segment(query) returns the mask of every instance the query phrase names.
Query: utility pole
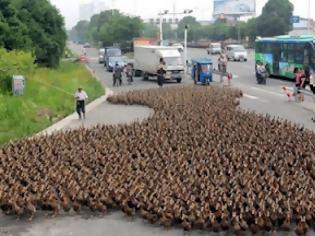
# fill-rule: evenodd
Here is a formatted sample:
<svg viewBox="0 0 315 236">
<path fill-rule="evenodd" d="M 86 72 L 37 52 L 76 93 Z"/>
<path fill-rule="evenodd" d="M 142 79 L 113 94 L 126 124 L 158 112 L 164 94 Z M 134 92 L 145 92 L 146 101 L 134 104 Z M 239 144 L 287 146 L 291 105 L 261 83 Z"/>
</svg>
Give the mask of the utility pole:
<svg viewBox="0 0 315 236">
<path fill-rule="evenodd" d="M 185 71 L 185 77 L 187 73 L 187 44 L 188 36 L 187 38 L 188 32 L 188 27 L 190 26 L 186 25 L 185 25 L 184 40 L 184 55 Z"/>
<path fill-rule="evenodd" d="M 115 0 L 112 0 L 112 9 L 111 13 L 112 11 L 112 16 L 114 16 L 114 12 L 115 4 Z"/>
<path fill-rule="evenodd" d="M 311 26 L 311 0 L 307 0 L 308 2 L 308 21 L 307 28 L 308 34 L 312 33 L 310 32 Z"/>
<path fill-rule="evenodd" d="M 169 15 L 167 14 L 175 16 L 176 15 L 185 15 L 190 14 L 194 11 L 193 10 L 187 9 L 183 12 L 177 13 L 175 12 L 171 13 L 170 14 L 168 10 L 166 10 L 163 12 L 159 13 L 160 19 L 160 45 L 162 45 L 163 41 L 163 16 L 165 15 Z"/>
<path fill-rule="evenodd" d="M 160 19 L 160 23 L 159 21 L 160 25 L 160 46 L 163 46 L 163 16 L 168 14 L 168 10 L 164 10 L 166 11 L 159 13 Z"/>
</svg>

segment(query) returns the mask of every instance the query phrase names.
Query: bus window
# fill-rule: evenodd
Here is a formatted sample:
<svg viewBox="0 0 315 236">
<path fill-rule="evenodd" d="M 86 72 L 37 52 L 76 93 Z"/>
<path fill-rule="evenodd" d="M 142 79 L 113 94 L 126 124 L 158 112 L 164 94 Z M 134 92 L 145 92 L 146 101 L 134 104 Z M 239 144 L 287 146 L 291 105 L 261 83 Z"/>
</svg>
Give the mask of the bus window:
<svg viewBox="0 0 315 236">
<path fill-rule="evenodd" d="M 295 63 L 302 64 L 304 64 L 304 49 L 305 45 L 303 44 L 296 44 L 295 47 Z"/>
<path fill-rule="evenodd" d="M 264 52 L 267 53 L 272 53 L 273 52 L 272 47 L 273 49 L 273 44 L 269 43 L 265 44 Z"/>
<path fill-rule="evenodd" d="M 288 53 L 288 62 L 289 62 L 293 63 L 295 60 L 295 51 L 294 44 L 289 44 L 287 45 Z"/>
<path fill-rule="evenodd" d="M 255 49 L 257 53 L 262 53 L 262 44 L 263 43 L 260 42 L 256 43 L 256 45 Z"/>
<path fill-rule="evenodd" d="M 313 50 L 311 45 L 310 44 L 306 44 L 304 50 L 304 65 L 305 67 L 310 66 L 310 65 L 312 61 L 312 50 Z"/>
<path fill-rule="evenodd" d="M 310 62 L 310 58 L 309 51 L 306 47 L 304 50 L 304 60 L 303 65 L 305 66 L 309 66 Z"/>
<path fill-rule="evenodd" d="M 281 44 L 281 45 L 280 49 L 281 47 L 280 61 L 283 62 L 287 62 L 288 60 L 288 44 Z"/>
</svg>

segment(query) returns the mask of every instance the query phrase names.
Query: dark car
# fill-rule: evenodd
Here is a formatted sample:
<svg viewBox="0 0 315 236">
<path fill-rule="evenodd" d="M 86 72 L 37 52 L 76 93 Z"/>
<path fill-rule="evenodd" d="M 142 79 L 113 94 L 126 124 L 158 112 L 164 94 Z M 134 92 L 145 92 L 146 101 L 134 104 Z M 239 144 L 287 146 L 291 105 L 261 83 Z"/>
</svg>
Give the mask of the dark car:
<svg viewBox="0 0 315 236">
<path fill-rule="evenodd" d="M 122 56 L 122 52 L 120 48 L 112 47 L 105 47 L 104 57 L 103 61 L 104 59 L 104 67 L 107 67 L 108 61 L 109 63 L 109 58 L 114 57 L 120 57 Z"/>
<path fill-rule="evenodd" d="M 82 46 L 85 48 L 90 48 L 91 47 L 89 43 L 86 43 Z"/>
<path fill-rule="evenodd" d="M 106 68 L 106 69 L 108 72 L 112 72 L 116 64 L 117 62 L 118 64 L 121 68 L 125 67 L 127 63 L 121 58 L 123 57 L 109 57 L 108 62 Z"/>
</svg>

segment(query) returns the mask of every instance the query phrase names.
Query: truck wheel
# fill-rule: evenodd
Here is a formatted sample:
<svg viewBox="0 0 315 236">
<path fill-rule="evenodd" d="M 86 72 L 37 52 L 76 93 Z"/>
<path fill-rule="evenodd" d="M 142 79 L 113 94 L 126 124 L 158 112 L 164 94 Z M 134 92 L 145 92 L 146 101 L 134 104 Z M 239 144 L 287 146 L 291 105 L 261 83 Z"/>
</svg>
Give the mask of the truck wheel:
<svg viewBox="0 0 315 236">
<path fill-rule="evenodd" d="M 178 82 L 176 83 L 181 83 L 182 79 L 180 78 L 175 80 Z"/>
<path fill-rule="evenodd" d="M 140 77 L 142 74 L 143 73 L 139 70 L 135 70 L 134 73 L 135 78 L 136 77 Z"/>
<path fill-rule="evenodd" d="M 149 79 L 149 77 L 147 73 L 143 72 L 142 77 L 143 77 L 143 81 L 144 79 L 145 81 Z"/>
</svg>

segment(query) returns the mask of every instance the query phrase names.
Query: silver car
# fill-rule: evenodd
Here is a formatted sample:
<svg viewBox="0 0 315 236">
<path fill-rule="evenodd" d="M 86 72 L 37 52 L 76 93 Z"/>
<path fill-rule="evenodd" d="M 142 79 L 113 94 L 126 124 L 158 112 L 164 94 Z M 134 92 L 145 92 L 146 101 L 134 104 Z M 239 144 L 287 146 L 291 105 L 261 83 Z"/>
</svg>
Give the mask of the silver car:
<svg viewBox="0 0 315 236">
<path fill-rule="evenodd" d="M 99 59 L 99 63 L 101 64 L 104 63 L 104 58 L 105 50 L 106 49 L 102 48 L 100 49 L 99 50 L 99 55 L 98 53 L 99 57 L 98 55 Z"/>
<path fill-rule="evenodd" d="M 221 45 L 220 43 L 211 43 L 209 46 L 209 48 L 207 50 L 208 55 L 211 54 L 220 54 L 222 50 Z"/>
<path fill-rule="evenodd" d="M 228 45 L 226 48 L 226 52 L 227 58 L 228 60 L 239 61 L 247 61 L 248 57 L 247 52 L 243 45 L 238 45 L 234 44 L 236 45 Z"/>
</svg>

